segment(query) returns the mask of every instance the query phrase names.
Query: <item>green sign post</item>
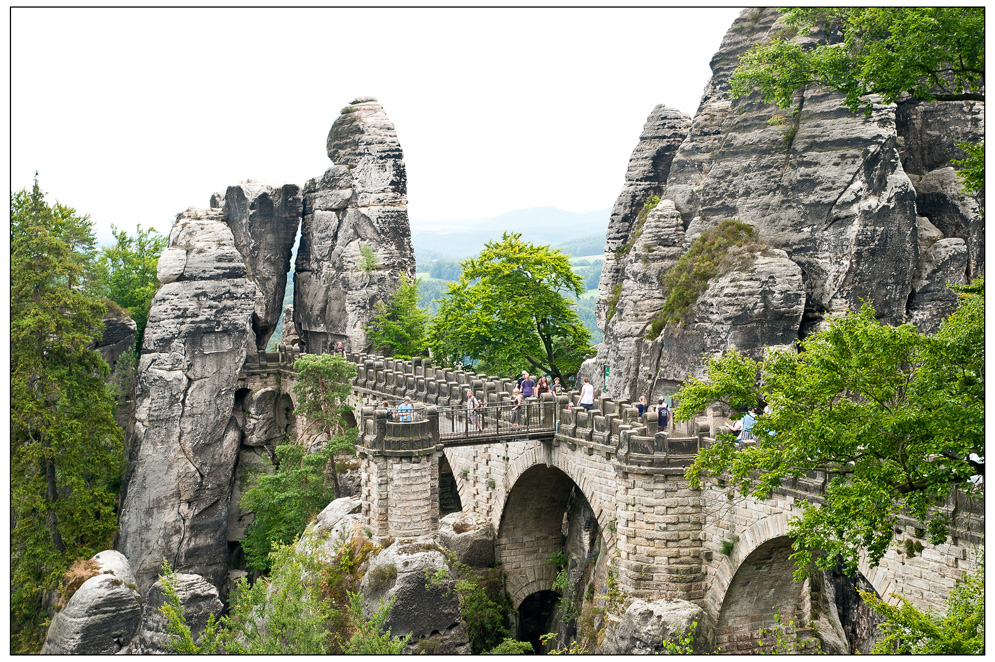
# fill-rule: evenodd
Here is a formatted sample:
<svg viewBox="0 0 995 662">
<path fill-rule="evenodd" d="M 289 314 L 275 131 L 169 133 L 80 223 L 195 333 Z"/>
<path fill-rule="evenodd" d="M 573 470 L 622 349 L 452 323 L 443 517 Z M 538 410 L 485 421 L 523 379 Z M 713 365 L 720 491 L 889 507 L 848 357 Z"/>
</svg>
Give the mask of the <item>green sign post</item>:
<svg viewBox="0 0 995 662">
<path fill-rule="evenodd" d="M 609 374 L 609 366 L 606 365 L 604 371 L 604 385 L 603 390 L 607 390 L 607 385 Z"/>
</svg>

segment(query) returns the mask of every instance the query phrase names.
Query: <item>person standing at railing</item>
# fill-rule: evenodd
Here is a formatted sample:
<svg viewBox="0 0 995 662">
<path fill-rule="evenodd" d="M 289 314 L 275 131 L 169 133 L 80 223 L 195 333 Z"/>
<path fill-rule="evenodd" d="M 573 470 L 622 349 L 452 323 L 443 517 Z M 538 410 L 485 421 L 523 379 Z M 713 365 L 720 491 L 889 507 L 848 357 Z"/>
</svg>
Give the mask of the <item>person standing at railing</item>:
<svg viewBox="0 0 995 662">
<path fill-rule="evenodd" d="M 480 413 L 482 406 L 480 402 L 475 396 L 472 390 L 467 390 L 467 417 L 468 427 L 471 425 L 475 426 L 477 431 L 482 431 L 482 427 L 480 421 Z"/>
<path fill-rule="evenodd" d="M 581 391 L 579 404 L 586 410 L 590 412 L 593 407 L 595 395 L 594 387 L 590 382 L 589 378 L 585 377 L 583 379 L 583 385 Z"/>
<path fill-rule="evenodd" d="M 645 396 L 640 396 L 639 401 L 636 406 L 638 414 L 638 418 L 637 419 L 639 423 L 643 423 L 643 418 L 648 409 L 647 400 Z"/>
<path fill-rule="evenodd" d="M 661 397 L 658 402 L 657 408 L 656 408 L 658 420 L 658 429 L 661 431 L 666 432 L 669 424 L 669 409 L 663 397 Z"/>
<path fill-rule="evenodd" d="M 529 398 L 534 397 L 534 390 L 536 383 L 527 372 L 520 386 L 523 398 Z"/>
<path fill-rule="evenodd" d="M 405 396 L 402 404 L 398 406 L 399 422 L 412 422 L 413 405 L 412 405 L 410 396 Z"/>
<path fill-rule="evenodd" d="M 564 389 L 560 381 L 560 377 L 554 377 L 553 383 L 551 387 L 551 391 L 554 396 L 559 396 L 564 393 Z"/>
<path fill-rule="evenodd" d="M 511 415 L 510 420 L 515 429 L 517 430 L 521 427 L 520 423 L 521 409 L 523 401 L 520 389 L 514 388 L 512 401 L 514 405 L 511 410 Z"/>
<path fill-rule="evenodd" d="M 543 376 L 539 380 L 535 392 L 536 397 L 541 397 L 542 394 L 551 392 L 551 388 L 549 384 L 547 376 Z"/>
<path fill-rule="evenodd" d="M 387 400 L 382 401 L 382 406 L 386 411 L 386 420 L 391 423 L 394 419 L 394 415 L 391 409 Z"/>
</svg>

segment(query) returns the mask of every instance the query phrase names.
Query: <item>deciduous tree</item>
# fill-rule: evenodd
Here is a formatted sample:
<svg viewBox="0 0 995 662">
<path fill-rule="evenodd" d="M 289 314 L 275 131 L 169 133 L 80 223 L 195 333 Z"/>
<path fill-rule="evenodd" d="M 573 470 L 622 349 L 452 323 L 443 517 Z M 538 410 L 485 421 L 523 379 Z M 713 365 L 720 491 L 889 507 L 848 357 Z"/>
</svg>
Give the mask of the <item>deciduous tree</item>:
<svg viewBox="0 0 995 662">
<path fill-rule="evenodd" d="M 157 272 L 157 262 L 162 251 L 166 246 L 168 240 L 152 228 L 143 229 L 139 223 L 136 227 L 134 238 L 112 226 L 112 231 L 116 244 L 101 250 L 101 262 L 106 272 L 107 297 L 124 308 L 137 324 L 136 350 L 140 353 L 151 302 L 158 287 Z"/>
<path fill-rule="evenodd" d="M 584 290 L 582 280 L 572 271 L 567 256 L 556 250 L 522 241 L 519 233 L 505 233 L 500 242 L 490 240 L 478 257 L 464 260 L 459 281 L 451 285 L 431 326 L 429 343 L 436 357 L 448 365 L 461 366 L 465 361 L 476 362 L 478 370 L 494 374 L 516 374 L 523 369 L 535 374 L 544 373 L 564 381 L 577 370 L 586 353 L 590 352 L 590 336 L 580 319 L 570 298 L 579 296 Z"/>
<path fill-rule="evenodd" d="M 879 323 L 871 306 L 832 321 L 829 328 L 800 342 L 800 352 L 774 352 L 764 362 L 755 362 L 733 351 L 709 360 L 707 380 L 691 379 L 677 395 L 676 420 L 687 420 L 716 401 L 740 409 L 766 402 L 773 413 L 760 417 L 754 429 L 758 443 L 737 450 L 731 435 L 721 435 L 714 445 L 700 452 L 687 474 L 695 486 L 712 476 L 727 476 L 740 492 L 764 499 L 786 478 L 820 470 L 830 476 L 821 507 L 803 502 L 803 516 L 791 524 L 799 577 L 813 565 L 828 570 L 840 555 L 849 574 L 855 572 L 862 551 L 876 564 L 886 552 L 901 513 L 918 519 L 934 545 L 946 540 L 949 514 L 940 506 L 954 489 L 977 495 L 970 478 L 984 472 L 984 302 L 983 279 L 963 289 L 961 307 L 945 321 L 936 336 L 922 336 L 910 324 L 894 327 Z"/>
</svg>

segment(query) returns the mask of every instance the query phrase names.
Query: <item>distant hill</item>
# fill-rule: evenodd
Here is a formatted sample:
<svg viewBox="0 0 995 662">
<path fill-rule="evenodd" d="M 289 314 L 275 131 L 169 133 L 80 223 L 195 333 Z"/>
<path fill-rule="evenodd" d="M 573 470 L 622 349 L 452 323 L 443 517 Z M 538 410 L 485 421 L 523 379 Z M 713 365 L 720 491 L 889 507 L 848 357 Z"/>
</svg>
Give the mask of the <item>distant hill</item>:
<svg viewBox="0 0 995 662">
<path fill-rule="evenodd" d="M 420 227 L 438 227 L 442 222 L 424 221 L 413 221 L 412 242 L 418 256 L 428 259 L 447 259 L 440 256 L 428 257 L 434 252 L 445 254 L 451 259 L 460 260 L 478 253 L 488 240 L 499 240 L 504 231 L 520 232 L 524 240 L 537 244 L 546 244 L 557 247 L 570 242 L 600 236 L 600 245 L 590 253 L 570 253 L 574 255 L 590 255 L 602 252 L 610 213 L 609 209 L 580 213 L 570 212 L 551 207 L 536 207 L 527 209 L 511 211 L 494 218 L 445 222 L 447 230 L 421 230 Z"/>
</svg>

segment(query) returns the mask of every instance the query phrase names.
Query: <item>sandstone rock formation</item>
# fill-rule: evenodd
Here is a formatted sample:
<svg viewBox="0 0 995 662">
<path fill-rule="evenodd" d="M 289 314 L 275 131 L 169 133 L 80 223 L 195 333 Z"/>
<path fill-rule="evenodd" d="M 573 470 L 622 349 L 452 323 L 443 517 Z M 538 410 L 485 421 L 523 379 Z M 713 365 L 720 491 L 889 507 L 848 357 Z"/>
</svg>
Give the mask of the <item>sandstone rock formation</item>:
<svg viewBox="0 0 995 662">
<path fill-rule="evenodd" d="M 293 184 L 273 186 L 247 179 L 236 186 L 229 186 L 221 200 L 215 194 L 211 203 L 222 208 L 225 221 L 233 233 L 235 245 L 247 266 L 247 276 L 256 286 L 256 298 L 252 321 L 257 350 L 264 351 L 281 315 L 293 247 L 300 223 L 302 206 L 300 188 Z"/>
<path fill-rule="evenodd" d="M 176 573 L 174 577 L 174 587 L 187 624 L 190 628 L 193 639 L 197 642 L 205 630 L 210 616 L 214 615 L 216 619 L 220 618 L 223 608 L 217 588 L 197 574 Z M 161 580 L 157 580 L 149 589 L 141 621 L 140 631 L 131 652 L 139 654 L 161 654 L 171 652 L 170 648 L 165 644 L 171 639 L 167 629 L 167 620 L 161 609 L 166 600 L 165 594 Z"/>
<path fill-rule="evenodd" d="M 127 559 L 117 551 L 107 550 L 96 554 L 92 560 L 98 564 L 97 574 L 84 582 L 71 597 L 65 607 L 56 614 L 50 625 L 41 651 L 41 655 L 94 655 L 119 653 L 129 644 L 138 630 L 142 612 L 142 601 Z"/>
<path fill-rule="evenodd" d="M 302 236 L 295 270 L 294 323 L 308 353 L 328 352 L 341 340 L 349 351 L 366 351 L 370 349 L 364 328 L 375 313 L 375 303 L 389 298 L 396 289 L 402 274 L 413 277 L 414 260 L 406 207 L 406 176 L 402 153 L 393 125 L 375 99 L 362 96 L 344 108 L 333 124 L 327 139 L 327 154 L 334 164 L 321 178 L 309 180 L 304 190 Z"/>
<path fill-rule="evenodd" d="M 459 602 L 454 590 L 449 590 L 450 578 L 437 585 L 425 581 L 443 567 L 452 576 L 444 557 L 431 536 L 410 540 L 398 540 L 373 558 L 361 584 L 364 616 L 368 618 L 377 608 L 380 603 L 394 600 L 386 625 L 396 637 L 410 634 L 416 639 L 428 637 L 434 632 L 445 633 L 457 626 L 460 620 Z"/>
<path fill-rule="evenodd" d="M 664 201 L 641 222 L 611 222 L 600 289 L 599 319 L 604 319 L 605 339 L 596 358 L 584 364 L 581 373 L 600 385 L 605 367 L 611 368 L 606 391 L 615 397 L 656 396 L 672 392 L 687 376 L 703 374 L 703 354 L 734 348 L 756 354 L 765 346 L 783 346 L 824 327 L 828 318 L 872 302 L 880 319 L 893 324 L 911 321 L 924 331 L 934 331 L 957 299 L 945 286 L 983 272 L 983 237 L 979 206 L 984 200 L 963 195 L 949 160 L 963 156 L 953 142 L 983 137 L 983 103 L 875 104 L 870 116 L 852 113 L 842 104 L 842 96 L 825 88 L 808 87 L 797 93 L 795 113 L 762 103 L 757 95 L 731 99 L 728 79 L 745 50 L 781 30 L 776 10 L 747 9 L 736 20 L 711 63 L 713 74 L 698 110 L 665 175 L 655 182 L 643 181 L 646 191 L 658 190 Z M 728 218 L 750 224 L 765 249 L 716 277 L 680 322 L 671 322 L 652 343 L 643 339 L 650 320 L 667 297 L 660 280 L 699 235 Z M 672 126 L 659 116 L 657 107 L 642 136 Z M 628 182 L 615 207 L 632 210 L 632 187 Z M 637 146 L 629 171 L 645 160 Z M 940 234 L 923 233 L 923 216 Z"/>
<path fill-rule="evenodd" d="M 158 277 L 162 284 L 153 301 L 138 370 L 134 437 L 120 516 L 117 548 L 129 558 L 143 593 L 155 581 L 164 558 L 178 571 L 194 570 L 218 588 L 225 586 L 228 570 L 227 530 L 229 500 L 240 431 L 231 416 L 237 377 L 248 350 L 255 341 L 250 322 L 255 303 L 255 291 L 220 210 L 190 209 L 179 215 L 171 231 L 169 244 L 159 261 Z"/>
<path fill-rule="evenodd" d="M 637 145 L 630 158 L 623 188 L 612 210 L 606 235 L 605 260 L 599 285 L 599 299 L 596 309 L 598 325 L 604 328 L 607 301 L 613 286 L 620 281 L 622 265 L 616 258 L 616 251 L 623 247 L 637 225 L 645 203 L 653 196 L 660 194 L 669 174 L 671 163 L 690 126 L 690 118 L 678 111 L 661 104 L 655 107 L 647 119 Z"/>
<path fill-rule="evenodd" d="M 495 534 L 492 524 L 479 514 L 458 512 L 445 516 L 439 520 L 439 538 L 442 545 L 455 554 L 458 561 L 471 567 L 482 568 L 490 566 L 495 561 Z"/>
</svg>

